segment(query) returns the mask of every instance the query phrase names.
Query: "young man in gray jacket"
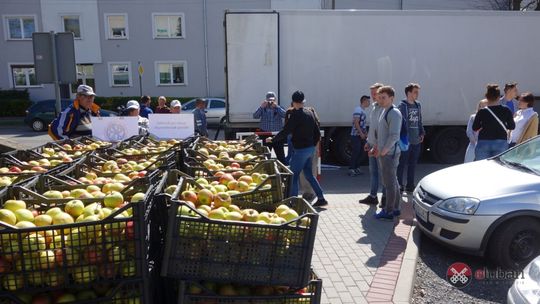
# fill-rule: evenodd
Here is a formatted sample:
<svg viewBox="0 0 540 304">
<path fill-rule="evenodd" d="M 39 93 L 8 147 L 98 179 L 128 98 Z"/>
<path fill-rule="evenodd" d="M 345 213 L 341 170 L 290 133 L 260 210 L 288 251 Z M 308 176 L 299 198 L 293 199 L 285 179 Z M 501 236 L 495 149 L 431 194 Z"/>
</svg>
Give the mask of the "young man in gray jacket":
<svg viewBox="0 0 540 304">
<path fill-rule="evenodd" d="M 364 198 L 359 200 L 359 203 L 370 205 L 377 205 L 378 203 L 377 193 L 379 188 L 379 170 L 376 157 L 375 157 L 369 153 L 370 150 L 376 143 L 374 135 L 377 128 L 378 121 L 382 108 L 379 106 L 378 101 L 377 90 L 384 85 L 375 82 L 370 88 L 371 99 L 373 100 L 368 118 L 369 125 L 367 141 L 364 147 L 364 151 L 368 151 L 368 155 L 370 178 L 370 194 Z M 381 205 L 384 205 L 385 201 L 385 194 L 383 190 Z"/>
<path fill-rule="evenodd" d="M 376 156 L 379 165 L 380 173 L 386 193 L 386 201 L 385 208 L 374 216 L 378 219 L 385 220 L 391 220 L 396 216 L 401 215 L 399 210 L 401 198 L 397 176 L 397 168 L 399 163 L 400 151 L 397 141 L 399 140 L 402 123 L 402 116 L 399 110 L 393 106 L 395 92 L 393 88 L 389 86 L 384 86 L 378 89 L 378 100 L 379 106 L 383 109 L 378 118 L 377 128 L 374 133 L 375 143 L 369 154 Z"/>
</svg>

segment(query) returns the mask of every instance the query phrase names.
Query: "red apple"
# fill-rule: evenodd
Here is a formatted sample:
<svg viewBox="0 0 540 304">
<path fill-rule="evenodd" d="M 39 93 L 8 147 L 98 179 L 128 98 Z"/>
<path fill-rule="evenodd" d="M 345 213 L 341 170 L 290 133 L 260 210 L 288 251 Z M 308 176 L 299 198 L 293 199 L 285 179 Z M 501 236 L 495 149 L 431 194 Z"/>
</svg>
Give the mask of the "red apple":
<svg viewBox="0 0 540 304">
<path fill-rule="evenodd" d="M 84 253 L 84 257 L 86 261 L 90 264 L 99 264 L 103 261 L 103 257 L 101 252 L 98 251 L 94 248 L 88 247 Z"/>
<path fill-rule="evenodd" d="M 134 239 L 134 225 L 133 221 L 128 221 L 126 224 L 125 234 L 127 239 L 130 240 Z"/>
<path fill-rule="evenodd" d="M 219 178 L 219 183 L 227 186 L 229 182 L 234 181 L 235 179 L 232 174 L 226 173 Z"/>
<path fill-rule="evenodd" d="M 241 167 L 239 163 L 235 162 L 234 162 L 230 164 L 230 167 L 236 169 L 240 169 Z"/>
<path fill-rule="evenodd" d="M 11 168 L 10 166 L 9 172 L 18 173 L 20 173 L 22 171 L 21 168 L 20 168 L 16 166 L 12 166 Z"/>
<path fill-rule="evenodd" d="M 222 206 L 227 208 L 228 207 L 231 205 L 232 200 L 229 194 L 225 192 L 218 192 L 214 197 L 214 206 L 215 208 L 222 207 Z"/>
<path fill-rule="evenodd" d="M 181 198 L 182 200 L 191 202 L 195 204 L 197 204 L 198 198 L 197 194 L 195 192 L 188 190 L 181 192 Z"/>
</svg>

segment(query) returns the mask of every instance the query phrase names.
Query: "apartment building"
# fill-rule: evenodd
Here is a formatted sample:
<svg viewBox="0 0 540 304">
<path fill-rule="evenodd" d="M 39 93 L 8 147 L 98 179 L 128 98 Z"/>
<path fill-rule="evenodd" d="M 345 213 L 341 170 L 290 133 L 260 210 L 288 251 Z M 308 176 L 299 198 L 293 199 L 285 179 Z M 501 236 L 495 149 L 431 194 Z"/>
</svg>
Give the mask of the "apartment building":
<svg viewBox="0 0 540 304">
<path fill-rule="evenodd" d="M 0 5 L 0 27 L 4 36 L 0 41 L 0 89 L 28 89 L 33 100 L 54 98 L 53 85 L 36 83 L 33 65 L 32 32 L 69 31 L 74 32 L 78 82 L 92 86 L 99 96 L 137 96 L 141 94 L 173 96 L 225 96 L 225 81 L 224 68 L 225 56 L 223 18 L 226 9 L 329 9 L 333 7 L 337 9 L 493 9 L 488 0 L 268 0 L 1 0 Z M 62 86 L 62 95 L 67 96 L 74 92 L 68 83 Z"/>
</svg>

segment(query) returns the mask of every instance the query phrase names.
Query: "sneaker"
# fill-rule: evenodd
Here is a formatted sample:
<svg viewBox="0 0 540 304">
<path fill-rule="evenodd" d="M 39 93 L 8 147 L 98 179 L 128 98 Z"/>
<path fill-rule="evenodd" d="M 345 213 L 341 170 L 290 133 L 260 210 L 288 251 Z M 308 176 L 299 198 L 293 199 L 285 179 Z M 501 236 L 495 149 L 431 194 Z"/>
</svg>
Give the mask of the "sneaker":
<svg viewBox="0 0 540 304">
<path fill-rule="evenodd" d="M 398 217 L 401 215 L 401 211 L 399 210 L 394 210 L 393 212 L 393 216 Z"/>
<path fill-rule="evenodd" d="M 370 195 L 369 195 L 363 199 L 359 200 L 360 205 L 361 204 L 372 205 L 376 205 L 378 204 L 378 200 L 377 197 L 373 197 Z"/>
<path fill-rule="evenodd" d="M 349 169 L 348 174 L 350 176 L 356 176 L 357 174 L 355 169 Z"/>
<path fill-rule="evenodd" d="M 408 192 L 412 193 L 414 190 L 416 186 L 406 186 L 405 191 Z"/>
<path fill-rule="evenodd" d="M 374 214 L 374 216 L 376 219 L 383 220 L 393 220 L 394 215 L 392 214 L 387 213 L 384 209 L 378 213 Z"/>
<path fill-rule="evenodd" d="M 362 175 L 363 173 L 358 167 L 356 170 L 355 168 L 356 174 L 357 175 Z"/>
<path fill-rule="evenodd" d="M 327 199 L 326 201 L 324 198 L 320 198 L 311 206 L 316 207 L 328 205 Z"/>
</svg>

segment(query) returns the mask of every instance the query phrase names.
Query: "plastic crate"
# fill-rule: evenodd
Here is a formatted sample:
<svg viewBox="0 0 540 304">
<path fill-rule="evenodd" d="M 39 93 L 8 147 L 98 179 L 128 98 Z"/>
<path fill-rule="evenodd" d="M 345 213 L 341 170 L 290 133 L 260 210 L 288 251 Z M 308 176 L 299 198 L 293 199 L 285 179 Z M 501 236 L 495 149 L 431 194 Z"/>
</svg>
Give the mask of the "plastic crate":
<svg viewBox="0 0 540 304">
<path fill-rule="evenodd" d="M 242 202 L 237 205 L 242 209 L 252 208 L 260 212 L 264 211 L 273 212 L 280 204 L 286 204 L 297 212 L 300 216 L 296 219 L 280 225 L 262 224 L 257 223 L 219 220 L 209 219 L 184 202 L 173 200 L 170 209 L 166 243 L 161 276 L 194 281 L 201 280 L 256 285 L 281 285 L 295 287 L 306 286 L 310 277 L 310 267 L 318 219 L 318 214 L 304 199 L 294 197 L 274 204 L 261 204 L 250 202 Z M 184 205 L 198 215 L 198 217 L 177 216 L 177 208 Z"/>
<path fill-rule="evenodd" d="M 17 150 L 2 155 L 0 158 L 0 167 L 8 167 L 15 166 L 19 167 L 22 171 L 27 170 L 31 170 L 35 165 L 30 164 L 27 162 L 34 161 L 39 161 L 40 159 L 44 159 L 44 157 L 37 153 L 33 151 L 27 150 Z M 37 175 L 42 173 L 55 174 L 77 163 L 81 162 L 84 158 L 80 158 L 69 162 L 62 162 L 55 165 L 38 165 L 46 170 L 42 172 L 31 172 L 9 173 L 2 173 L 8 175 L 31 174 Z"/>
<path fill-rule="evenodd" d="M 129 280 L 136 279 L 144 281 L 144 288 L 140 289 L 144 297 L 148 296 L 147 272 L 144 215 L 145 207 L 153 195 L 155 189 L 140 179 L 121 191 L 126 201 L 136 192 L 145 192 L 145 197 L 143 202 L 125 204 L 105 218 L 95 221 L 27 228 L 17 228 L 0 222 L 0 256 L 6 263 L 7 269 L 0 280 L 0 292 L 20 292 L 31 293 L 70 288 L 85 288 L 100 284 L 116 284 Z M 41 176 L 22 186 L 16 186 L 9 189 L 8 194 L 1 198 L 2 206 L 7 199 L 20 199 L 25 201 L 28 209 L 36 210 L 40 214 L 53 207 L 64 209 L 65 204 L 72 199 L 48 199 L 38 193 L 51 189 L 62 191 L 76 188 L 81 186 L 68 185 L 49 187 L 43 180 L 51 177 Z M 93 198 L 80 199 L 88 206 L 93 203 L 102 204 L 103 199 Z"/>
<path fill-rule="evenodd" d="M 246 294 L 249 290 L 250 295 L 241 295 L 227 296 L 219 295 L 216 289 L 219 291 L 219 287 L 212 289 L 207 288 L 212 286 L 205 285 L 198 282 L 184 282 L 180 284 L 179 291 L 179 304 L 214 303 L 233 303 L 242 304 L 246 303 L 269 304 L 279 303 L 282 304 L 304 303 L 308 304 L 318 304 L 321 302 L 322 286 L 322 280 L 318 278 L 316 274 L 312 272 L 310 281 L 304 288 L 294 288 L 288 290 L 282 286 L 276 287 L 273 293 L 268 288 L 268 286 L 243 286 L 239 288 L 232 285 L 233 291 L 238 292 L 240 288 Z M 190 289 L 199 292 L 196 294 L 190 294 Z M 260 294 L 272 293 L 268 295 L 262 295 Z M 195 288 L 189 288 L 191 284 Z"/>
<path fill-rule="evenodd" d="M 271 153 L 267 147 L 262 147 L 267 151 L 259 153 L 255 152 L 233 151 L 228 151 L 229 156 L 234 157 L 238 154 L 250 154 L 254 156 L 248 160 L 226 160 L 214 158 L 218 156 L 220 152 L 209 152 L 209 155 L 212 155 L 212 157 L 206 155 L 194 149 L 185 149 L 185 157 L 190 157 L 195 159 L 200 162 L 202 162 L 211 158 L 218 162 L 225 164 L 231 164 L 235 162 L 240 164 L 243 163 L 250 163 L 250 162 L 266 160 L 271 158 Z"/>
<path fill-rule="evenodd" d="M 253 169 L 260 161 L 253 161 L 237 162 L 240 166 L 240 168 L 233 169 L 235 168 L 212 169 L 208 169 L 203 163 L 203 161 L 188 156 L 184 156 L 183 162 L 181 165 L 181 170 L 191 176 L 196 177 L 211 177 L 215 175 L 219 171 L 225 172 L 244 171 L 248 171 Z M 230 166 L 235 161 L 213 160 L 217 163 L 221 163 L 225 166 Z"/>
<path fill-rule="evenodd" d="M 47 143 L 43 145 L 30 149 L 30 150 L 39 154 L 46 158 L 52 159 L 56 159 L 61 158 L 65 155 L 74 158 L 78 158 L 86 154 L 96 150 L 102 150 L 108 148 L 112 144 L 104 145 L 104 142 L 100 142 L 96 140 L 93 140 L 89 137 L 82 137 L 80 138 L 68 139 L 52 142 Z M 45 148 L 51 149 L 62 154 L 61 156 L 51 156 L 44 153 Z M 92 144 L 98 144 L 99 147 L 88 146 Z M 72 148 L 67 149 L 64 145 L 68 144 Z M 80 152 L 76 155 L 75 154 L 76 152 Z"/>
<path fill-rule="evenodd" d="M 109 156 L 101 154 L 101 156 L 98 154 L 90 154 L 83 160 L 76 164 L 76 172 L 79 172 L 79 174 L 85 174 L 91 172 L 95 172 L 98 176 L 107 177 L 114 177 L 118 173 L 122 173 L 126 175 L 130 173 L 136 171 L 125 171 L 121 172 L 109 173 L 102 172 L 102 168 L 103 164 L 109 160 L 113 160 L 118 161 L 118 158 L 110 158 Z M 175 165 L 171 163 L 171 159 L 165 158 L 158 158 L 151 161 L 151 163 L 139 171 L 145 171 L 149 172 L 157 169 L 162 168 L 168 169 Z M 138 155 L 140 156 L 133 156 L 130 160 L 137 161 L 143 160 L 144 156 Z M 72 171 L 66 167 L 65 169 L 59 172 L 59 174 L 67 174 Z"/>
<path fill-rule="evenodd" d="M 88 304 L 99 303 L 122 304 L 129 303 L 151 303 L 146 301 L 142 292 L 144 289 L 144 283 L 141 279 L 135 280 L 128 280 L 115 284 L 96 284 L 80 289 L 65 289 L 52 292 L 20 293 L 4 293 L 0 292 L 0 304 L 17 304 L 36 303 L 54 303 L 63 295 L 70 294 L 74 296 L 76 300 L 69 303 L 84 303 Z"/>
</svg>

